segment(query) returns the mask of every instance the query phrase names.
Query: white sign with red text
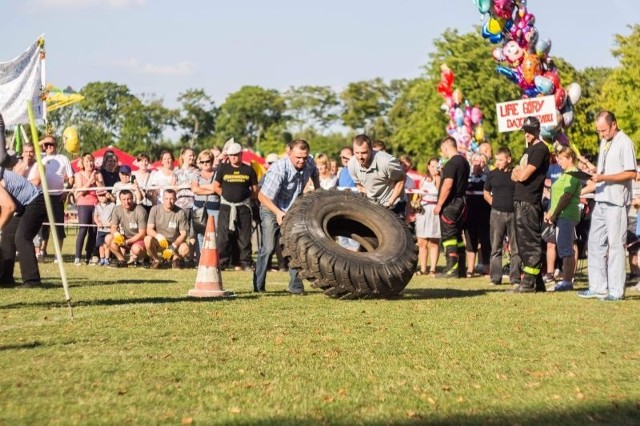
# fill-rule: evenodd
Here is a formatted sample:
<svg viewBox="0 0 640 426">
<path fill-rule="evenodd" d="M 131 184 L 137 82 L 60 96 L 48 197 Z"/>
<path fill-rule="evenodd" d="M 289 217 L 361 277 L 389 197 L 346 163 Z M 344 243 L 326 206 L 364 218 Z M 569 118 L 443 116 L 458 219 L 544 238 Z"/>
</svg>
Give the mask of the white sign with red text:
<svg viewBox="0 0 640 426">
<path fill-rule="evenodd" d="M 557 125 L 557 121 L 555 100 L 554 96 L 546 96 L 542 97 L 538 97 L 518 100 L 496 104 L 498 127 L 499 132 L 507 132 L 520 130 L 524 119 L 529 116 L 534 116 L 538 118 L 542 126 L 553 125 Z"/>
</svg>

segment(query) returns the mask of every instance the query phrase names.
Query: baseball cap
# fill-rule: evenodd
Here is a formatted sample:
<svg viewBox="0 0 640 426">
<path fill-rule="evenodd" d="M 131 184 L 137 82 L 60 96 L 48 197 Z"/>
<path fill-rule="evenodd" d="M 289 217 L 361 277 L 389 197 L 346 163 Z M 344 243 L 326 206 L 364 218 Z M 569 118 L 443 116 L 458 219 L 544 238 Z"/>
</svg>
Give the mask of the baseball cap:
<svg viewBox="0 0 640 426">
<path fill-rule="evenodd" d="M 121 165 L 119 169 L 119 173 L 126 174 L 131 174 L 131 170 L 130 166 L 126 165 Z"/>
<path fill-rule="evenodd" d="M 538 119 L 533 116 L 529 116 L 524 119 L 521 129 L 522 130 L 528 133 L 538 133 L 540 130 L 540 123 Z"/>
<path fill-rule="evenodd" d="M 233 155 L 240 154 L 242 151 L 242 147 L 239 143 L 233 142 L 227 147 L 227 154 L 229 155 Z"/>
<path fill-rule="evenodd" d="M 265 160 L 267 164 L 271 164 L 279 159 L 279 157 L 278 155 L 274 153 L 269 153 L 271 154 L 268 154 Z"/>
<path fill-rule="evenodd" d="M 105 190 L 97 190 L 96 193 L 96 195 L 104 195 L 108 192 Z"/>
</svg>

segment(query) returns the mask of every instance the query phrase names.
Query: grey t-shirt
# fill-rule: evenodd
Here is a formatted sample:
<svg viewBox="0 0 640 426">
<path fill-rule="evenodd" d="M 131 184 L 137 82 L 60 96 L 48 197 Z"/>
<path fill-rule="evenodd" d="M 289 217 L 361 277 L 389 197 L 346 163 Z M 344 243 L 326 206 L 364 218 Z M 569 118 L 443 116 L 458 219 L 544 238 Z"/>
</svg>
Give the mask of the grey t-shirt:
<svg viewBox="0 0 640 426">
<path fill-rule="evenodd" d="M 603 140 L 600 145 L 597 170 L 599 174 L 614 174 L 626 171 L 632 171 L 636 170 L 636 157 L 634 145 L 630 138 L 619 130 L 610 143 Z M 595 201 L 600 202 L 604 202 L 619 206 L 627 206 L 631 204 L 632 190 L 632 180 L 618 183 L 608 182 L 599 182 L 596 184 Z"/>
<path fill-rule="evenodd" d="M 372 151 L 373 156 L 371 165 L 366 169 L 362 168 L 354 155 L 350 160 L 347 166 L 349 173 L 356 184 L 359 183 L 365 188 L 367 197 L 379 203 L 384 204 L 388 201 L 392 194 L 396 183 L 405 176 L 402 166 L 396 158 L 386 152 L 378 151 Z M 396 202 L 405 199 L 405 190 L 403 185 L 402 191 Z"/>
<path fill-rule="evenodd" d="M 152 206 L 149 215 L 148 224 L 154 224 L 156 232 L 162 235 L 172 244 L 178 237 L 181 230 L 188 234 L 189 228 L 185 211 L 175 205 L 171 211 L 166 212 L 162 205 Z"/>
<path fill-rule="evenodd" d="M 147 215 L 146 211 L 142 206 L 138 205 L 131 211 L 126 210 L 122 205 L 114 207 L 111 217 L 111 224 L 117 226 L 119 230 L 126 238 L 130 238 L 137 234 L 142 229 L 146 229 L 147 221 Z"/>
</svg>

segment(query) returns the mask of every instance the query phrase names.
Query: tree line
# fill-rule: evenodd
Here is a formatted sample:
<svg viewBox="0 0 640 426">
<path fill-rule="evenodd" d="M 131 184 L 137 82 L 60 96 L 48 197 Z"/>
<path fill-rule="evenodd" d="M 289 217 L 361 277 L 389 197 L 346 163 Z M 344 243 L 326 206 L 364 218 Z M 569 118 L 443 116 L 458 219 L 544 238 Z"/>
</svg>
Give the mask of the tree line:
<svg viewBox="0 0 640 426">
<path fill-rule="evenodd" d="M 203 89 L 190 89 L 178 95 L 179 108 L 165 108 L 162 99 L 154 95 L 135 95 L 124 85 L 113 82 L 90 82 L 79 91 L 86 98 L 75 105 L 52 112 L 49 117 L 51 126 L 59 135 L 68 124 L 76 126 L 81 138 L 83 151 L 90 151 L 111 144 L 133 154 L 145 152 L 155 157 L 163 149 L 175 150 L 187 146 L 198 150 L 221 144 L 232 136 L 245 146 L 264 153 L 283 151 L 285 144 L 296 137 L 309 140 L 313 151 L 335 156 L 354 134 L 363 132 L 375 139 L 383 140 L 394 154 L 409 154 L 422 166 L 430 156 L 438 154 L 439 141 L 444 135 L 448 117 L 443 110 L 442 99 L 436 90 L 441 64 L 446 63 L 456 74 L 455 85 L 472 105 L 478 105 L 483 113 L 485 134 L 494 147 L 508 145 L 517 159 L 524 150 L 523 136 L 517 132 L 503 134 L 497 133 L 495 103 L 520 98 L 518 88 L 495 72 L 496 63 L 492 57 L 491 47 L 476 31 L 463 34 L 449 28 L 437 39 L 420 76 L 415 78 L 386 81 L 380 78 L 349 83 L 340 93 L 327 86 L 308 86 L 292 87 L 282 92 L 257 86 L 245 86 L 230 94 L 219 107 Z M 615 111 L 620 126 L 636 143 L 640 143 L 640 103 L 636 94 L 640 78 L 640 25 L 633 25 L 629 36 L 616 35 L 612 54 L 620 63 L 614 68 L 600 67 L 578 70 L 562 58 L 553 56 L 563 82 L 577 82 L 582 88 L 582 98 L 576 109 L 575 123 L 568 131 L 569 139 L 586 152 L 596 152 L 598 142 L 593 123 L 594 116 L 601 108 Z M 165 134 L 170 129 L 179 134 L 179 141 L 168 140 Z"/>
</svg>

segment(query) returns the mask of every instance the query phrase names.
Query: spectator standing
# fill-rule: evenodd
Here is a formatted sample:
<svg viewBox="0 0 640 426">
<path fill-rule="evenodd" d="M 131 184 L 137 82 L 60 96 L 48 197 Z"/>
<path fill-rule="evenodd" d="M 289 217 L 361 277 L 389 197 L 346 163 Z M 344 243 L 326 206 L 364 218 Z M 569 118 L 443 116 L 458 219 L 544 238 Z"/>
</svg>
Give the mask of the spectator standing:
<svg viewBox="0 0 640 426">
<path fill-rule="evenodd" d="M 470 158 L 471 171 L 468 180 L 466 192 L 466 197 L 469 214 L 465 231 L 466 256 L 467 270 L 466 276 L 471 278 L 474 274 L 474 270 L 478 252 L 480 253 L 479 266 L 481 266 L 483 274 L 489 274 L 489 268 L 491 251 L 490 228 L 491 205 L 484 199 L 484 187 L 486 182 L 487 160 L 483 154 L 475 153 Z"/>
<path fill-rule="evenodd" d="M 344 147 L 340 153 L 340 157 L 342 166 L 338 172 L 338 179 L 337 186 L 340 188 L 356 188 L 356 184 L 350 174 L 347 166 L 350 160 L 353 155 L 353 149 L 350 147 Z"/>
<path fill-rule="evenodd" d="M 119 160 L 116 154 L 112 150 L 107 150 L 104 154 L 102 164 L 99 171 L 102 176 L 102 181 L 104 185 L 109 188 L 113 187 L 114 184 L 120 181 L 119 172 Z M 108 192 L 112 192 L 111 188 Z"/>
<path fill-rule="evenodd" d="M 149 186 L 152 188 L 149 192 L 154 205 L 161 205 L 163 202 L 163 193 L 166 188 L 176 186 L 176 177 L 174 171 L 174 164 L 175 160 L 173 154 L 167 150 L 161 151 L 160 158 L 161 164 L 160 168 L 152 172 L 149 181 Z"/>
<path fill-rule="evenodd" d="M 74 186 L 74 174 L 69 159 L 64 155 L 56 152 L 57 142 L 53 136 L 45 136 L 39 143 L 43 151 L 42 163 L 45 170 L 45 177 L 48 189 L 48 195 L 50 199 L 54 218 L 56 223 L 55 227 L 60 244 L 61 250 L 66 235 L 64 229 L 65 209 L 64 205 L 67 198 L 67 194 L 64 189 Z M 50 225 L 44 225 L 42 228 L 42 240 L 40 250 L 41 259 L 46 256 L 50 230 Z"/>
<path fill-rule="evenodd" d="M 143 198 L 141 203 L 139 203 L 148 213 L 153 205 L 150 192 L 146 189 L 149 187 L 149 182 L 151 175 L 149 168 L 150 163 L 150 159 L 148 155 L 143 153 L 136 156 L 136 165 L 139 169 L 132 173 L 132 177 L 135 177 L 135 181 L 142 192 Z M 115 201 L 118 202 L 119 198 Z"/>
<path fill-rule="evenodd" d="M 23 144 L 22 153 L 22 158 L 13 169 L 14 172 L 24 177 L 36 186 L 41 187 L 41 180 L 36 161 L 34 144 L 29 143 Z"/>
<path fill-rule="evenodd" d="M 251 202 L 257 198 L 257 177 L 252 167 L 242 162 L 242 146 L 234 141 L 227 149 L 227 154 L 229 158 L 229 162 L 220 165 L 214 180 L 214 191 L 220 198 L 219 228 L 216 235 L 216 241 L 219 252 L 219 263 L 221 270 L 231 266 L 231 246 L 233 239 L 237 242 L 239 253 L 239 265 L 236 265 L 236 270 L 248 270 L 252 268 L 251 251 L 252 217 Z"/>
<path fill-rule="evenodd" d="M 105 266 L 109 264 L 109 249 L 105 242 L 105 238 L 110 232 L 110 226 L 111 218 L 115 205 L 107 191 L 105 189 L 96 191 L 98 202 L 95 207 L 94 216 L 94 221 L 97 226 L 96 249 L 97 247 L 100 259 L 98 265 L 101 266 Z"/>
<path fill-rule="evenodd" d="M 320 154 L 315 157 L 315 163 L 319 173 L 320 185 L 325 190 L 331 189 L 336 187 L 338 179 L 336 175 L 332 174 L 330 168 L 329 159 L 326 154 Z"/>
<path fill-rule="evenodd" d="M 191 182 L 191 188 L 194 195 L 194 209 L 205 207 L 209 216 L 213 217 L 217 233 L 219 221 L 218 221 L 220 206 L 220 199 L 219 195 L 215 193 L 213 186 L 215 171 L 213 167 L 214 158 L 210 150 L 203 150 L 198 156 L 197 164 L 198 162 L 199 171 L 196 178 Z M 197 239 L 199 251 L 202 250 L 204 239 L 204 233 L 197 233 Z"/>
<path fill-rule="evenodd" d="M 96 237 L 96 230 L 93 219 L 95 207 L 98 202 L 95 189 L 91 188 L 101 187 L 105 186 L 102 175 L 95 167 L 94 158 L 91 154 L 83 154 L 79 166 L 81 169 L 76 175 L 75 185 L 74 185 L 79 227 L 76 243 L 74 266 L 81 266 L 81 261 L 82 249 L 86 239 L 85 251 L 87 264 L 93 260 L 92 255 L 95 247 Z M 98 259 L 95 259 L 95 263 L 98 264 Z"/>
<path fill-rule="evenodd" d="M 591 224 L 588 243 L 588 263 L 589 289 L 578 294 L 581 298 L 598 298 L 609 301 L 624 300 L 626 275 L 624 247 L 627 229 L 627 212 L 631 203 L 632 181 L 636 175 L 635 147 L 633 141 L 619 128 L 614 113 L 607 111 L 603 111 L 597 114 L 595 122 L 598 133 L 601 138 L 597 167 L 591 179 L 595 184 L 595 205 L 591 218 Z"/>
<path fill-rule="evenodd" d="M 532 293 L 536 291 L 546 291 L 541 273 L 542 261 L 542 242 L 541 238 L 542 218 L 542 196 L 544 183 L 550 160 L 549 150 L 539 137 L 540 131 L 540 122 L 536 117 L 530 116 L 523 121 L 522 131 L 524 132 L 527 148 L 518 166 L 513 169 L 511 177 L 515 183 L 514 202 L 514 220 L 516 232 L 516 242 L 521 259 L 523 276 L 519 285 L 513 289 L 515 293 Z"/>
<path fill-rule="evenodd" d="M 417 275 L 423 275 L 427 273 L 427 260 L 429 260 L 429 277 L 436 277 L 436 270 L 439 254 L 440 239 L 441 235 L 439 218 L 434 212 L 435 207 L 438 199 L 438 188 L 440 185 L 440 176 L 438 159 L 434 157 L 429 159 L 427 166 L 425 177 L 422 181 L 420 189 L 422 195 L 419 195 L 420 209 L 416 215 L 415 224 L 415 229 L 419 251 L 418 256 L 420 268 Z"/>
<path fill-rule="evenodd" d="M 563 172 L 553 184 L 551 190 L 551 199 L 550 208 L 544 217 L 545 222 L 556 225 L 556 240 L 557 254 L 562 261 L 563 280 L 554 287 L 554 291 L 564 291 L 573 290 L 573 281 L 576 265 L 574 246 L 576 239 L 576 226 L 580 219 L 580 197 L 582 185 L 579 179 L 570 174 L 578 171 L 575 165 L 576 155 L 570 147 L 561 147 L 556 152 L 556 160 Z"/>
<path fill-rule="evenodd" d="M 491 251 L 489 272 L 491 283 L 495 285 L 501 284 L 503 272 L 502 260 L 505 237 L 508 238 L 510 258 L 509 267 L 509 273 L 510 285 L 520 285 L 520 273 L 521 263 L 515 236 L 514 209 L 514 202 L 515 182 L 511 180 L 511 151 L 506 147 L 502 147 L 497 150 L 495 157 L 495 169 L 488 172 L 484 188 L 484 198 L 491 207 L 490 220 L 490 229 Z"/>
<path fill-rule="evenodd" d="M 267 173 L 262 187 L 259 193 L 262 242 L 258 255 L 253 280 L 253 292 L 265 292 L 267 265 L 268 258 L 274 251 L 276 236 L 280 231 L 280 227 L 284 216 L 293 203 L 302 193 L 307 182 L 311 177 L 316 188 L 320 187 L 317 167 L 309 161 L 309 144 L 305 140 L 297 139 L 290 143 L 288 156 L 279 160 L 272 164 Z M 290 277 L 288 291 L 293 294 L 304 294 L 304 286 L 297 269 L 291 267 L 289 271 Z"/>
<path fill-rule="evenodd" d="M 446 264 L 445 277 L 466 277 L 466 258 L 465 247 L 462 237 L 466 224 L 467 217 L 466 190 L 470 172 L 469 162 L 458 152 L 456 139 L 448 135 L 442 140 L 440 145 L 442 154 L 448 160 L 442 170 L 442 175 L 437 203 L 434 209 L 434 214 L 439 215 L 442 244 L 445 251 Z"/>
<path fill-rule="evenodd" d="M 143 201 L 144 196 L 136 180 L 132 175 L 131 168 L 127 165 L 120 165 L 119 168 L 119 181 L 114 184 L 112 194 L 117 206 L 120 202 L 119 193 L 123 190 L 129 190 L 134 194 L 136 203 L 139 204 Z"/>
</svg>

